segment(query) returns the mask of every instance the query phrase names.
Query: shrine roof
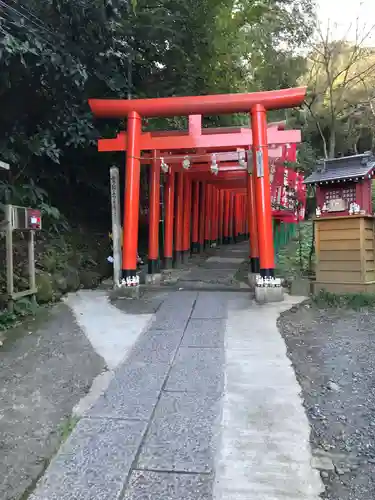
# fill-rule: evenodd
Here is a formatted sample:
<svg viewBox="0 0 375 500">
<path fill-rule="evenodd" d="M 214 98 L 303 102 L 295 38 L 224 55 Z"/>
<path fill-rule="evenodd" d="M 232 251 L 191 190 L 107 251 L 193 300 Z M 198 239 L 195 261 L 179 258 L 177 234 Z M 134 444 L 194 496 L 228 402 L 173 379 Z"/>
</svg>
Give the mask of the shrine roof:
<svg viewBox="0 0 375 500">
<path fill-rule="evenodd" d="M 343 180 L 357 180 L 371 174 L 375 168 L 375 158 L 370 151 L 368 153 L 332 159 L 328 159 L 318 164 L 316 170 L 309 176 L 304 181 L 305 184 L 313 184 L 331 182 Z"/>
</svg>

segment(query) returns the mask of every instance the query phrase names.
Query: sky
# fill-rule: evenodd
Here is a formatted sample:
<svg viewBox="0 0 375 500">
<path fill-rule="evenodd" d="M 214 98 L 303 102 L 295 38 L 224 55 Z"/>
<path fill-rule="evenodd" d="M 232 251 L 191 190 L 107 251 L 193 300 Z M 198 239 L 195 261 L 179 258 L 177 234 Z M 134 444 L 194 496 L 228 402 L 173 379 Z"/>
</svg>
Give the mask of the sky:
<svg viewBox="0 0 375 500">
<path fill-rule="evenodd" d="M 361 28 L 362 33 L 367 27 L 368 32 L 374 25 L 374 34 L 371 38 L 375 42 L 375 0 L 317 0 L 318 10 L 318 16 L 321 22 L 322 29 L 325 33 L 329 22 L 330 30 L 336 39 L 355 39 L 356 21 L 358 18 L 358 23 Z"/>
</svg>

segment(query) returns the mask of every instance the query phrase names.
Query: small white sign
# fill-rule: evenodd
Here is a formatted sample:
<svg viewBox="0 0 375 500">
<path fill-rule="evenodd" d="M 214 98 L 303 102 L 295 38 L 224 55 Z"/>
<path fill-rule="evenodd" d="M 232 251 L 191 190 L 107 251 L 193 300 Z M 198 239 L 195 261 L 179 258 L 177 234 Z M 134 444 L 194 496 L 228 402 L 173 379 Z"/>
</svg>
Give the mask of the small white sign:
<svg viewBox="0 0 375 500">
<path fill-rule="evenodd" d="M 348 207 L 348 205 L 347 200 L 346 200 L 339 198 L 337 199 L 329 200 L 327 204 L 327 211 L 330 212 L 335 212 L 346 211 Z"/>
</svg>

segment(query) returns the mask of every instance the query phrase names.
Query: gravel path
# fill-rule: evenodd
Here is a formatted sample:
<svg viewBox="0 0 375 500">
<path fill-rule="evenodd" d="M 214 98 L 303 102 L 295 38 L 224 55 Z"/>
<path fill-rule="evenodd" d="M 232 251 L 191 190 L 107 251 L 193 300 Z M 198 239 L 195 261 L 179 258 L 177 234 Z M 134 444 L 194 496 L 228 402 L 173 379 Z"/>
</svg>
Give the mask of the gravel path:
<svg viewBox="0 0 375 500">
<path fill-rule="evenodd" d="M 326 488 L 323 498 L 331 500 L 373 500 L 375 496 L 375 310 L 363 311 L 359 312 L 340 309 L 323 310 L 306 304 L 284 313 L 279 320 L 279 328 L 284 338 L 301 387 L 311 427 L 311 442 L 314 455 L 314 465 L 319 469 Z"/>
</svg>

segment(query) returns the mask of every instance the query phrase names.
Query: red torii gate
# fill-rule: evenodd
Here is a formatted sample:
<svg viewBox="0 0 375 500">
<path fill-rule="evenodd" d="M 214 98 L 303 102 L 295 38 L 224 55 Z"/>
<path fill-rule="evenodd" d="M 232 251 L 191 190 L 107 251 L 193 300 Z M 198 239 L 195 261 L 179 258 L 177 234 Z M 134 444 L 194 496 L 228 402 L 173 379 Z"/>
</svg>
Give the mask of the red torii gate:
<svg viewBox="0 0 375 500">
<path fill-rule="evenodd" d="M 148 271 L 151 276 L 159 271 L 159 226 L 160 160 L 166 161 L 170 170 L 165 191 L 167 200 L 166 206 L 164 252 L 164 268 L 171 268 L 173 260 L 173 209 L 170 205 L 174 199 L 175 173 L 184 172 L 179 200 L 176 220 L 175 237 L 175 267 L 190 254 L 190 250 L 196 251 L 203 246 L 209 246 L 214 240 L 223 239 L 224 226 L 226 230 L 224 241 L 228 243 L 230 238 L 228 222 L 224 225 L 222 218 L 229 219 L 230 204 L 228 188 L 224 194 L 223 187 L 237 189 L 237 198 L 241 197 L 241 206 L 235 203 L 236 218 L 241 219 L 238 240 L 248 233 L 244 225 L 246 202 L 246 197 L 239 192 L 246 188 L 247 170 L 246 149 L 235 147 L 235 140 L 248 147 L 252 144 L 251 129 L 247 127 L 213 128 L 201 129 L 201 116 L 189 116 L 189 131 L 220 136 L 225 133 L 230 133 L 233 137 L 233 151 L 227 152 L 209 153 L 205 150 L 197 150 L 193 153 L 185 150 L 178 155 L 170 151 L 164 152 L 157 151 L 142 156 L 141 164 L 151 164 L 150 195 L 149 225 Z M 285 126 L 284 122 L 268 124 L 268 142 L 275 141 L 269 145 L 269 156 L 275 159 L 281 158 L 281 145 L 300 143 L 301 132 L 297 130 L 284 130 Z M 204 215 L 205 203 L 200 200 L 206 193 L 200 193 L 199 183 L 206 183 L 207 199 L 211 197 L 214 211 L 212 224 L 215 233 L 212 237 L 208 234 L 210 223 L 206 221 L 206 237 L 198 232 L 199 219 L 197 215 L 199 211 L 198 203 L 201 201 L 201 216 L 200 225 L 204 225 Z M 99 151 L 125 151 L 125 132 L 120 132 L 115 139 L 99 139 Z M 259 272 L 259 254 L 257 242 L 257 234 L 253 234 L 250 257 L 252 272 Z M 150 134 L 146 140 L 152 141 L 153 137 L 186 136 L 185 131 L 157 131 Z M 214 157 L 220 167 L 220 172 L 213 176 L 209 165 Z M 193 208 L 192 232 L 190 221 L 190 209 Z M 188 161 L 189 169 L 183 167 L 184 161 Z M 191 203 L 192 190 L 194 195 L 194 204 Z M 192 233 L 192 248 L 190 248 L 190 237 Z M 255 211 L 250 214 L 255 219 Z M 216 151 L 218 146 L 209 149 Z M 194 182 L 194 190 L 190 184 Z M 189 205 L 184 207 L 182 202 Z M 238 164 L 242 161 L 242 167 Z"/>
<path fill-rule="evenodd" d="M 141 117 L 206 115 L 250 112 L 252 125 L 251 131 L 252 135 L 253 166 L 255 175 L 247 177 L 248 205 L 250 237 L 252 237 L 251 224 L 251 213 L 256 215 L 257 228 L 253 228 L 258 235 L 260 271 L 262 277 L 274 278 L 274 264 L 271 205 L 269 182 L 267 127 L 266 116 L 267 110 L 293 107 L 302 104 L 306 93 L 306 88 L 289 89 L 248 94 L 236 94 L 127 100 L 113 100 L 91 99 L 89 104 L 95 116 L 102 117 L 128 119 L 128 133 L 120 133 L 114 141 L 127 151 L 127 166 L 125 188 L 123 238 L 124 238 L 122 268 L 123 283 L 126 284 L 126 278 L 136 279 L 136 263 L 138 232 L 140 169 L 141 151 L 206 150 L 224 151 L 241 146 L 248 147 L 250 143 L 249 128 L 243 135 L 244 144 L 238 142 L 238 135 L 225 131 L 219 134 L 203 133 L 201 127 L 192 121 L 187 134 L 182 132 L 170 133 L 168 137 L 154 133 L 141 133 Z M 99 143 L 99 150 L 103 151 L 103 143 Z"/>
</svg>

